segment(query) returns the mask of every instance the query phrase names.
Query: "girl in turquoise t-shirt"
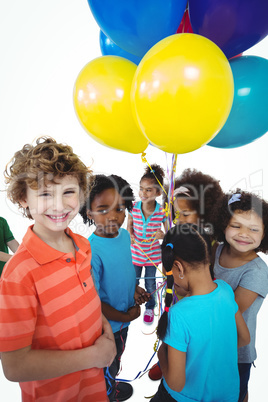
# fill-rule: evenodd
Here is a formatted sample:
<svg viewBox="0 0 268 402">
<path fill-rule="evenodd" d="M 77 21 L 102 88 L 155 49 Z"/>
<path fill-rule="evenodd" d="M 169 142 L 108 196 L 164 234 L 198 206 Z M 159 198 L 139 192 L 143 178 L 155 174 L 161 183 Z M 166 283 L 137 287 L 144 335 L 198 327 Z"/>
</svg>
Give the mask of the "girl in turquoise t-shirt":
<svg viewBox="0 0 268 402">
<path fill-rule="evenodd" d="M 167 273 L 167 288 L 165 302 L 165 310 L 160 319 L 157 332 L 159 337 L 163 342 L 159 349 L 158 354 L 160 365 L 163 375 L 163 379 L 156 394 L 150 401 L 155 402 L 183 401 L 221 402 L 237 402 L 239 391 L 239 377 L 237 363 L 237 347 L 247 345 L 250 340 L 249 332 L 235 301 L 233 292 L 230 286 L 221 280 L 213 281 L 211 277 L 209 268 L 210 260 L 210 238 L 195 225 L 191 224 L 183 224 L 171 228 L 165 236 L 162 245 L 162 261 Z M 183 290 L 188 295 L 171 307 L 173 285 L 178 294 Z"/>
</svg>

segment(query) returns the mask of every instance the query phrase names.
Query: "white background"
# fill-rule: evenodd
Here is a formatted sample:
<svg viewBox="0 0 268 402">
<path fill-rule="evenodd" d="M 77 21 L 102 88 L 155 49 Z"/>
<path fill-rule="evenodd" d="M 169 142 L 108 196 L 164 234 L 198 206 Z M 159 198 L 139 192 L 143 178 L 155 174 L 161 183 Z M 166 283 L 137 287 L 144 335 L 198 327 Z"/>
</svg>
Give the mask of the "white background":
<svg viewBox="0 0 268 402">
<path fill-rule="evenodd" d="M 80 70 L 91 60 L 101 55 L 99 44 L 99 29 L 91 13 L 86 0 L 0 0 L 0 109 L 1 113 L 0 126 L 1 145 L 0 150 L 0 172 L 4 171 L 5 166 L 15 152 L 26 143 L 32 143 L 37 136 L 48 135 L 53 137 L 58 141 L 68 143 L 87 165 L 91 166 L 95 173 L 116 174 L 121 175 L 132 184 L 135 193 L 145 166 L 140 156 L 110 149 L 99 144 L 89 137 L 78 122 L 73 106 L 72 92 L 75 81 Z M 219 179 L 224 190 L 228 190 L 237 186 L 250 191 L 258 191 L 267 201 L 268 197 L 268 165 L 267 160 L 268 134 L 254 142 L 240 148 L 225 150 L 205 146 L 191 153 L 178 156 L 177 176 L 186 168 L 196 168 Z M 154 331 L 154 327 L 144 328 L 141 317 L 131 324 L 123 364 L 122 378 L 133 379 L 138 372 L 143 370 L 153 352 L 153 346 L 156 339 L 155 334 L 143 335 Z M 268 357 L 267 332 L 268 303 L 266 299 L 258 318 L 257 343 L 258 358 L 252 372 L 250 384 L 250 402 L 260 402 L 267 400 L 266 370 L 265 363 Z M 0 173 L 0 215 L 6 218 L 16 239 L 20 242 L 29 224 L 6 198 L 4 179 Z M 147 374 L 133 383 L 134 391 L 131 401 L 140 402 L 155 392 L 158 384 L 148 380 Z M 7 381 L 4 377 L 0 369 L 1 401 L 20 401 L 20 393 L 18 385 Z M 170 157 L 150 145 L 146 151 L 148 162 L 160 164 L 165 170 L 170 164 Z M 260 43 L 243 54 L 268 57 L 268 37 Z M 89 231 L 78 217 L 72 224 L 72 229 L 88 237 Z"/>
</svg>

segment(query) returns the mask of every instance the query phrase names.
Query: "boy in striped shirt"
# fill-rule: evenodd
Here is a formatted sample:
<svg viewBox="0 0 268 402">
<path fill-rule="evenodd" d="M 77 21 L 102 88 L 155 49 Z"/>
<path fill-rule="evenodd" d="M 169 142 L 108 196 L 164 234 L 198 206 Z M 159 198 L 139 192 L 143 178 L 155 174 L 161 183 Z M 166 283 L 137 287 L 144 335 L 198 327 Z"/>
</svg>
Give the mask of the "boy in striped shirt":
<svg viewBox="0 0 268 402">
<path fill-rule="evenodd" d="M 15 154 L 10 166 L 5 172 L 9 198 L 23 209 L 24 215 L 36 222 L 29 227 L 17 252 L 5 266 L 0 282 L 0 347 L 3 369 L 7 379 L 20 382 L 23 402 L 43 401 L 66 402 L 107 401 L 105 381 L 102 368 L 111 364 L 115 355 L 115 344 L 111 327 L 101 312 L 101 304 L 93 283 L 91 272 L 91 251 L 89 242 L 83 237 L 72 232 L 67 226 L 78 212 L 87 195 L 88 182 L 91 178 L 91 173 L 69 146 L 57 143 L 51 138 L 42 138 L 37 140 L 37 146 L 27 145 Z"/>
</svg>

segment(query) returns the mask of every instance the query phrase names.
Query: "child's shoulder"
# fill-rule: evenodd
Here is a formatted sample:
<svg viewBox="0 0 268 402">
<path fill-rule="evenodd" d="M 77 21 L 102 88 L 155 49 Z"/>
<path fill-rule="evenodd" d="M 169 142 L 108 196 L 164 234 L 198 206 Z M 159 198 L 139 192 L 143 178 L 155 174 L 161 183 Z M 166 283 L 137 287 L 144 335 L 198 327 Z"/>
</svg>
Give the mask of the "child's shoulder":
<svg viewBox="0 0 268 402">
<path fill-rule="evenodd" d="M 102 237 L 98 236 L 94 233 L 93 233 L 89 236 L 88 241 L 89 241 L 91 245 L 92 243 L 97 244 L 103 243 L 107 244 L 107 248 L 110 243 L 114 248 L 117 245 L 115 244 L 125 240 L 126 240 L 130 242 L 130 235 L 128 231 L 124 228 L 119 228 L 117 236 L 112 238 Z"/>
<path fill-rule="evenodd" d="M 0 216 L 0 224 L 3 225 L 7 225 L 7 220 L 4 218 Z"/>
<path fill-rule="evenodd" d="M 13 282 L 19 283 L 23 283 L 30 288 L 33 282 L 34 282 L 32 273 L 41 266 L 39 263 L 24 245 L 22 242 L 18 248 L 16 252 L 9 260 L 5 265 L 1 278 Z"/>
<path fill-rule="evenodd" d="M 258 254 L 256 258 L 255 259 L 251 261 L 253 265 L 254 263 L 258 269 L 261 269 L 267 271 L 268 274 L 268 267 L 267 262 L 261 257 L 262 256 Z"/>
<path fill-rule="evenodd" d="M 215 282 L 217 284 L 218 288 L 221 293 L 223 292 L 228 293 L 234 297 L 234 293 L 232 287 L 225 281 L 221 279 L 216 279 Z"/>
<path fill-rule="evenodd" d="M 137 201 L 133 203 L 133 207 L 131 212 L 134 210 L 141 210 L 141 201 Z"/>
<path fill-rule="evenodd" d="M 118 238 L 120 238 L 124 241 L 130 242 L 131 241 L 130 234 L 126 229 L 121 227 L 119 230 Z"/>
</svg>

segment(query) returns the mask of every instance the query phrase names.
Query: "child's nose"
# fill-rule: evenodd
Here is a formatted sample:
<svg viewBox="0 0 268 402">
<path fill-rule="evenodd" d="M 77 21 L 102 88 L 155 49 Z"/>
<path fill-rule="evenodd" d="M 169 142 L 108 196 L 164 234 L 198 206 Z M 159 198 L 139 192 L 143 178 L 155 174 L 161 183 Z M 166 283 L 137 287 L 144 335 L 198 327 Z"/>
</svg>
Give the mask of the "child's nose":
<svg viewBox="0 0 268 402">
<path fill-rule="evenodd" d="M 248 236 L 248 228 L 241 227 L 240 230 L 239 235 L 244 237 Z"/>
<path fill-rule="evenodd" d="M 117 211 L 110 211 L 108 218 L 110 221 L 114 221 L 118 219 L 116 212 Z"/>
<path fill-rule="evenodd" d="M 56 210 L 60 211 L 64 209 L 64 205 L 63 198 L 60 196 L 55 196 L 53 199 L 53 208 Z"/>
</svg>

